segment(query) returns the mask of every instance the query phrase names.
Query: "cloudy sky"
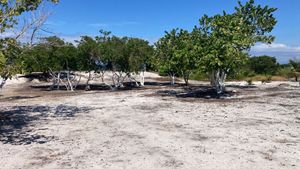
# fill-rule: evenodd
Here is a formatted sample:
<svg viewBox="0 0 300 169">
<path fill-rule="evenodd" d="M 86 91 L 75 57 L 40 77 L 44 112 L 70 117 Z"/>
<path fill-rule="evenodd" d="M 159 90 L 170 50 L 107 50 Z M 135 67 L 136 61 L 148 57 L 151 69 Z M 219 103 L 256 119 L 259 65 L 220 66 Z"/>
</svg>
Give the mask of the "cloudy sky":
<svg viewBox="0 0 300 169">
<path fill-rule="evenodd" d="M 220 13 L 224 10 L 231 12 L 237 4 L 237 0 L 60 0 L 61 2 L 57 5 L 48 7 L 52 13 L 46 24 L 47 29 L 68 41 L 73 41 L 84 35 L 94 36 L 98 34 L 100 29 L 112 31 L 113 35 L 124 36 L 130 36 L 143 38 L 153 43 L 163 36 L 164 32 L 173 28 L 182 28 L 190 30 L 198 23 L 199 18 L 205 14 L 212 15 Z M 300 0 L 256 0 L 256 3 L 278 8 L 275 15 L 278 20 L 278 23 L 272 34 L 276 36 L 275 42 L 272 45 L 258 44 L 252 48 L 251 55 L 269 55 L 277 57 L 279 62 L 286 63 L 289 59 L 300 58 L 300 11 Z"/>
<path fill-rule="evenodd" d="M 298 46 L 294 46 L 281 43 L 274 43 L 270 45 L 264 44 L 259 44 L 255 45 L 252 49 L 251 54 L 255 56 L 265 55 L 274 56 L 276 57 L 278 62 L 281 63 L 289 63 L 287 62 L 291 59 L 300 59 L 300 45 Z"/>
</svg>

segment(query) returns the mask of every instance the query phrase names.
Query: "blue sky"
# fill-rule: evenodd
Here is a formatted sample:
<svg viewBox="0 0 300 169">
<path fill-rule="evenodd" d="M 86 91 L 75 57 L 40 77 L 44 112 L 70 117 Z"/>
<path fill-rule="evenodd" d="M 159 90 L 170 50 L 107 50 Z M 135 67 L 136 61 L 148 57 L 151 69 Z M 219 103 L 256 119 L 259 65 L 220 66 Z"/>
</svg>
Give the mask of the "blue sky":
<svg viewBox="0 0 300 169">
<path fill-rule="evenodd" d="M 59 4 L 49 8 L 53 13 L 48 20 L 46 26 L 48 29 L 67 40 L 70 41 L 77 39 L 82 35 L 88 35 L 93 36 L 97 35 L 100 29 L 112 31 L 113 35 L 124 36 L 129 36 L 138 37 L 146 39 L 152 43 L 159 39 L 164 33 L 164 31 L 177 27 L 191 30 L 198 22 L 199 18 L 205 14 L 212 15 L 220 13 L 224 10 L 231 12 L 237 4 L 237 0 L 147 0 L 62 0 Z M 272 34 L 276 36 L 275 44 L 269 45 L 258 44 L 250 51 L 254 55 L 268 54 L 277 57 L 281 63 L 285 63 L 291 58 L 300 58 L 300 16 L 298 11 L 300 8 L 300 0 L 256 0 L 256 3 L 278 8 L 278 10 L 275 15 L 278 19 L 278 23 Z"/>
</svg>

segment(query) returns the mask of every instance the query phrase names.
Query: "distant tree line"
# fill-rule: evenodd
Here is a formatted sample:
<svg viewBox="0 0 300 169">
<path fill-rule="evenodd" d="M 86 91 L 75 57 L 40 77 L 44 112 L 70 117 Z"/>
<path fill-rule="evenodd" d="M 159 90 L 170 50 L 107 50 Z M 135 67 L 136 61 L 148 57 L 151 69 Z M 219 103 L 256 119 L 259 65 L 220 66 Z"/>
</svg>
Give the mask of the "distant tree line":
<svg viewBox="0 0 300 169">
<path fill-rule="evenodd" d="M 290 62 L 286 64 L 279 64 L 277 61 L 276 57 L 269 56 L 265 55 L 261 56 L 253 56 L 248 58 L 245 64 L 236 69 L 232 74 L 230 74 L 229 78 L 234 79 L 238 79 L 238 80 L 250 78 L 257 76 L 263 76 L 266 78 L 262 78 L 266 81 L 268 81 L 272 80 L 272 76 L 280 76 L 287 79 L 292 79 L 296 81 L 298 81 L 298 77 L 300 77 L 300 60 L 296 59 L 292 59 L 288 61 Z"/>
</svg>

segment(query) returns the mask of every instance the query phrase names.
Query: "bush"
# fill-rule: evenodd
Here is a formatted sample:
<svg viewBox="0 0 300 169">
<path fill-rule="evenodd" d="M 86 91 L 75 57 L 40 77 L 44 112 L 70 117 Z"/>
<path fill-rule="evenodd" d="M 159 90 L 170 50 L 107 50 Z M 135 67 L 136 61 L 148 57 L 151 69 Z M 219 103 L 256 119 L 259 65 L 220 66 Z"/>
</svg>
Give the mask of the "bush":
<svg viewBox="0 0 300 169">
<path fill-rule="evenodd" d="M 282 67 L 284 68 L 280 68 L 278 71 L 278 75 L 286 78 L 291 78 L 292 76 L 292 71 L 291 67 Z"/>
<path fill-rule="evenodd" d="M 254 71 L 252 71 L 247 68 L 241 68 L 233 72 L 230 72 L 230 73 L 227 78 L 229 80 L 247 80 L 247 79 L 256 75 Z"/>
<path fill-rule="evenodd" d="M 251 69 L 252 70 L 256 73 L 258 74 L 273 75 L 274 75 L 279 67 L 279 65 L 275 57 L 265 56 L 261 56 L 257 57 L 251 57 L 249 60 L 249 65 Z"/>
<path fill-rule="evenodd" d="M 160 77 L 161 76 L 169 76 L 167 72 L 161 69 L 160 69 L 158 73 Z"/>
<path fill-rule="evenodd" d="M 272 81 L 272 76 L 271 75 L 267 75 L 266 78 L 266 82 L 269 83 Z"/>
<path fill-rule="evenodd" d="M 249 85 L 253 85 L 253 83 L 252 78 L 250 78 L 246 80 L 247 84 Z"/>
<path fill-rule="evenodd" d="M 203 73 L 199 71 L 195 71 L 191 74 L 190 79 L 193 80 L 199 80 L 202 81 L 200 80 L 204 81 L 208 80 L 207 74 Z"/>
</svg>

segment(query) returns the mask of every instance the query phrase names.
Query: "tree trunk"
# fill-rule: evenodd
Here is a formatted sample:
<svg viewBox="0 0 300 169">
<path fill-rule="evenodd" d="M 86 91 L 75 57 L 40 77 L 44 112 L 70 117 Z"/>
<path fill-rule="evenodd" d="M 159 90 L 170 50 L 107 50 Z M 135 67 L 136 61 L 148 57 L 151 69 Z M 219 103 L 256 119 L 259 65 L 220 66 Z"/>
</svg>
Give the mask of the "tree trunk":
<svg viewBox="0 0 300 169">
<path fill-rule="evenodd" d="M 134 82 L 136 86 L 137 87 L 141 86 L 138 84 L 138 82 L 134 77 L 132 73 L 127 73 L 127 75 L 130 81 L 130 83 Z"/>
<path fill-rule="evenodd" d="M 104 83 L 104 80 L 105 72 L 103 71 L 100 72 L 101 76 L 100 74 L 101 78 L 102 83 Z"/>
<path fill-rule="evenodd" d="M 219 70 L 212 71 L 211 76 L 211 84 L 214 88 L 216 90 L 217 94 L 222 94 L 225 90 L 225 80 L 227 75 L 225 71 L 221 69 L 217 69 Z"/>
<path fill-rule="evenodd" d="M 189 78 L 184 77 L 185 85 L 188 86 L 189 84 Z"/>
<path fill-rule="evenodd" d="M 92 74 L 91 76 L 91 71 L 89 71 L 89 75 L 87 80 L 85 90 L 90 90 L 91 89 L 90 86 L 89 81 L 90 83 L 91 78 Z"/>
<path fill-rule="evenodd" d="M 68 71 L 67 76 L 68 86 L 68 90 L 71 89 L 69 90 L 74 91 L 72 82 L 70 80 L 70 71 Z"/>
<path fill-rule="evenodd" d="M 75 91 L 80 82 L 82 77 L 80 76 L 79 75 L 79 79 L 74 87 Z"/>
<path fill-rule="evenodd" d="M 61 72 L 59 72 L 57 76 L 57 83 L 56 81 L 57 85 L 57 90 L 61 89 L 60 88 L 60 80 Z"/>
<path fill-rule="evenodd" d="M 1 77 L 0 75 L 0 89 L 2 89 L 5 84 L 7 79 L 9 78 L 5 77 Z"/>
<path fill-rule="evenodd" d="M 182 72 L 182 75 L 186 86 L 190 85 L 189 84 L 190 73 L 191 74 L 188 70 L 187 72 Z"/>
<path fill-rule="evenodd" d="M 171 85 L 175 85 L 176 77 L 174 73 L 170 73 L 169 75 L 171 79 Z"/>
<path fill-rule="evenodd" d="M 143 86 L 144 86 L 145 82 L 145 77 L 144 72 L 143 70 L 140 74 L 140 85 Z"/>
</svg>

